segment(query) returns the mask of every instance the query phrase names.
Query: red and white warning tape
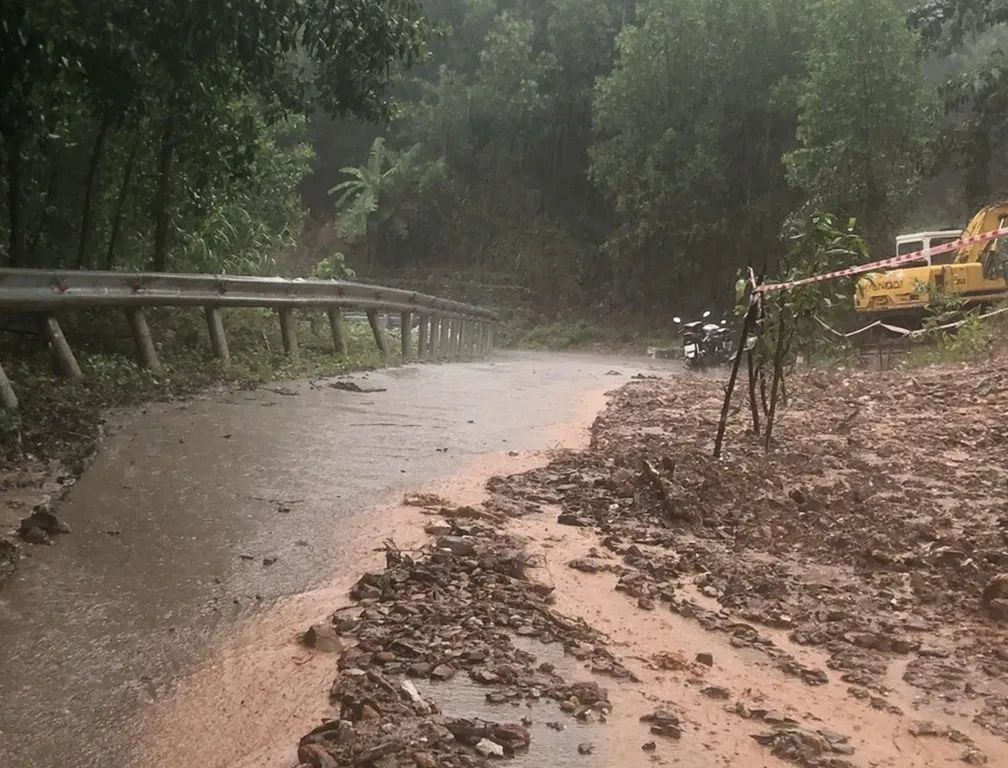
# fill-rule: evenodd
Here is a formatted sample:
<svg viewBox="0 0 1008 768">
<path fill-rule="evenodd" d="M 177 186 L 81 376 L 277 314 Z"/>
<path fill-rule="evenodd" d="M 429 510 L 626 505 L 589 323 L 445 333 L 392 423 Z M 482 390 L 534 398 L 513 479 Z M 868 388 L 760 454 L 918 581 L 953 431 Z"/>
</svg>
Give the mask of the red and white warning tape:
<svg viewBox="0 0 1008 768">
<path fill-rule="evenodd" d="M 754 292 L 771 292 L 834 279 L 893 267 L 925 257 L 953 251 L 965 246 L 987 242 L 1008 234 L 1008 226 L 991 231 L 963 238 L 949 243 L 918 251 L 811 277 L 779 283 L 769 283 L 753 287 Z"/>
<path fill-rule="evenodd" d="M 837 337 L 849 339 L 875 328 L 881 328 L 895 335 L 904 337 L 915 338 L 939 331 L 956 328 L 964 324 L 966 320 L 962 319 L 937 326 L 911 330 L 879 321 L 875 321 L 865 326 L 850 332 L 844 333 L 833 328 L 816 316 L 816 321 L 825 329 Z M 1008 307 L 988 311 L 975 317 L 980 320 L 984 320 L 1008 313 Z"/>
</svg>

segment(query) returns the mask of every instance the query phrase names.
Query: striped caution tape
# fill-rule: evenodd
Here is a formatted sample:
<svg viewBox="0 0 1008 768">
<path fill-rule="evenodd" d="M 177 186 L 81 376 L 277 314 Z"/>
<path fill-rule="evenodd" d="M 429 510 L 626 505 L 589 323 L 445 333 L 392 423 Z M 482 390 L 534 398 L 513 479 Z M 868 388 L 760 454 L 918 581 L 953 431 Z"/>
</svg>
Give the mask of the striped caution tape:
<svg viewBox="0 0 1008 768">
<path fill-rule="evenodd" d="M 815 276 L 786 282 L 765 284 L 754 287 L 754 292 L 769 292 L 791 288 L 893 267 L 925 257 L 957 250 L 965 246 L 987 242 L 1008 234 L 1008 227 L 1003 227 L 998 229 L 964 238 L 945 244 L 894 257 Z"/>
<path fill-rule="evenodd" d="M 939 331 L 953 329 L 961 326 L 967 321 L 963 319 L 936 326 L 912 330 L 878 321 L 873 322 L 855 330 L 845 333 L 834 329 L 817 316 L 813 317 L 823 328 L 839 338 L 849 339 L 876 328 L 881 328 L 897 336 L 915 338 Z M 975 316 L 979 320 L 984 320 L 1008 313 L 1008 307 L 1004 307 Z"/>
</svg>

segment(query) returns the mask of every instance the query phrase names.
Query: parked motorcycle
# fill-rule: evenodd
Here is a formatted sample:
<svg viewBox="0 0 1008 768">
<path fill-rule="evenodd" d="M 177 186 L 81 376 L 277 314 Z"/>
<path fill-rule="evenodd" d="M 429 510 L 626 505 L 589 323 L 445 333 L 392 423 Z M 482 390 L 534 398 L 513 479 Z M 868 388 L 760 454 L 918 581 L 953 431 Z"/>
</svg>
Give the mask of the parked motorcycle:
<svg viewBox="0 0 1008 768">
<path fill-rule="evenodd" d="M 731 345 L 730 332 L 724 319 L 720 324 L 707 321 L 711 314 L 709 310 L 703 313 L 701 320 L 683 323 L 679 317 L 672 318 L 678 324 L 683 346 L 683 356 L 688 368 L 700 370 L 713 366 L 727 363 L 731 356 Z"/>
</svg>

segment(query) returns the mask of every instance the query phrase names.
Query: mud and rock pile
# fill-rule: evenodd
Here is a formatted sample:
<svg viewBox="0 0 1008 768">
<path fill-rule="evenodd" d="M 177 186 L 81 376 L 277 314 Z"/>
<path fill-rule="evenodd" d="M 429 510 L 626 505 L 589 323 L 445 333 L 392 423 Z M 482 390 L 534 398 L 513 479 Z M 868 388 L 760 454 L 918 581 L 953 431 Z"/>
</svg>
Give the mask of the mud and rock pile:
<svg viewBox="0 0 1008 768">
<path fill-rule="evenodd" d="M 0 535 L 0 588 L 13 577 L 15 571 L 20 557 L 20 548 L 13 540 L 6 536 Z"/>
<path fill-rule="evenodd" d="M 690 376 L 635 381 L 613 393 L 610 407 L 595 421 L 589 450 L 562 454 L 545 468 L 492 482 L 491 488 L 520 500 L 557 504 L 558 523 L 597 529 L 603 550 L 569 564 L 583 573 L 615 572 L 617 587 L 646 611 L 664 607 L 730 636 L 732 644 L 766 652 L 780 668 L 815 686 L 835 676 L 848 684 L 850 694 L 878 709 L 899 712 L 888 700 L 887 673 L 894 660 L 902 659 L 903 680 L 946 706 L 976 712 L 975 721 L 997 735 L 1008 733 L 1008 717 L 1001 700 L 1008 677 L 1008 500 L 1008 419 L 1008 365 L 1002 362 L 937 368 L 913 373 L 810 373 L 791 382 L 792 397 L 781 415 L 770 454 L 752 432 L 745 392 L 738 393 L 721 461 L 710 456 L 723 394 L 722 381 Z M 772 639 L 783 631 L 793 643 L 823 647 L 829 655 L 828 669 L 811 669 L 797 662 Z"/>
<path fill-rule="evenodd" d="M 515 636 L 563 645 L 564 650 L 596 672 L 618 678 L 633 678 L 590 627 L 557 614 L 551 607 L 552 587 L 526 578 L 529 560 L 521 541 L 485 526 L 448 521 L 429 524 L 427 531 L 436 537 L 432 546 L 419 553 L 406 553 L 388 545 L 384 571 L 363 575 L 350 592 L 357 605 L 333 615 L 327 624 L 310 628 L 305 637 L 306 646 L 340 651 L 337 677 L 329 694 L 335 714 L 300 740 L 299 758 L 303 764 L 320 768 L 345 765 L 402 766 L 476 766 L 530 747 L 529 718 L 517 723 L 443 717 L 437 704 L 421 695 L 417 685 L 423 682 L 446 683 L 461 675 L 486 689 L 486 702 L 500 705 L 553 700 L 559 717 L 573 717 L 583 721 L 603 721 L 611 708 L 605 690 L 593 681 L 566 681 L 549 663 L 537 664 L 536 656 L 513 643 Z"/>
</svg>

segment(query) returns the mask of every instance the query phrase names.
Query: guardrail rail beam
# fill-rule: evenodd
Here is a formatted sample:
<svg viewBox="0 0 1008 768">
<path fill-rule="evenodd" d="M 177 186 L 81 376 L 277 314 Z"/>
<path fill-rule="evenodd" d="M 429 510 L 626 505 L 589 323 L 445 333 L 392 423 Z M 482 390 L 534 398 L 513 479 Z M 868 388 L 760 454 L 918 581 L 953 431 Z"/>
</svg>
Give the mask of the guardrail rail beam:
<svg viewBox="0 0 1008 768">
<path fill-rule="evenodd" d="M 213 355 L 226 364 L 230 357 L 222 313 L 225 308 L 268 308 L 278 312 L 285 352 L 293 358 L 299 357 L 294 309 L 315 307 L 327 311 L 335 352 L 345 356 L 349 350 L 342 311 L 355 310 L 365 313 L 381 355 L 388 360 L 388 340 L 379 318 L 386 320 L 400 314 L 403 360 L 443 360 L 489 353 L 493 349 L 494 326 L 499 316 L 487 309 L 406 290 L 337 280 L 217 275 L 0 268 L 0 311 L 32 313 L 39 318 L 42 333 L 53 351 L 55 369 L 62 377 L 75 378 L 82 376 L 78 363 L 55 317 L 60 311 L 102 308 L 126 311 L 141 366 L 157 371 L 161 366 L 144 310 L 149 307 L 194 307 L 204 311 Z M 0 407 L 15 408 L 18 402 L 12 381 L 0 370 Z M 412 318 L 418 317 L 417 342 L 412 343 Z"/>
</svg>

